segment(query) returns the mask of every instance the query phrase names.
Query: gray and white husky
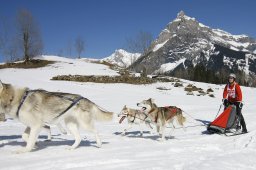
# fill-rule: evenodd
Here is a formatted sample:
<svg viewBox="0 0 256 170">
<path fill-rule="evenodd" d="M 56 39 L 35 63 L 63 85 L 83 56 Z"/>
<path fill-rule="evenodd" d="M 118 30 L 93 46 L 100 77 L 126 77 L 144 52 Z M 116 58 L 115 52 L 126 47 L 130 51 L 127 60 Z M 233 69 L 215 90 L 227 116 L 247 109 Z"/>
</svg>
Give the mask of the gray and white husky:
<svg viewBox="0 0 256 170">
<path fill-rule="evenodd" d="M 35 143 L 42 128 L 47 124 L 51 125 L 52 124 L 58 125 L 59 123 L 64 122 L 66 126 L 70 133 L 74 136 L 75 140 L 74 144 L 69 149 L 74 149 L 78 147 L 81 141 L 81 137 L 79 131 L 79 127 L 90 131 L 94 133 L 96 138 L 97 146 L 100 147 L 102 143 L 100 139 L 97 131 L 94 127 L 94 121 L 110 121 L 113 117 L 113 113 L 104 110 L 91 101 L 79 95 L 66 93 L 54 92 L 50 92 L 42 90 L 30 90 L 27 88 L 18 88 L 11 85 L 0 82 L 0 113 L 4 113 L 12 117 L 17 119 L 29 128 L 25 132 L 27 135 L 27 143 L 25 147 L 17 151 L 17 153 L 27 152 L 31 151 L 34 147 Z"/>
</svg>

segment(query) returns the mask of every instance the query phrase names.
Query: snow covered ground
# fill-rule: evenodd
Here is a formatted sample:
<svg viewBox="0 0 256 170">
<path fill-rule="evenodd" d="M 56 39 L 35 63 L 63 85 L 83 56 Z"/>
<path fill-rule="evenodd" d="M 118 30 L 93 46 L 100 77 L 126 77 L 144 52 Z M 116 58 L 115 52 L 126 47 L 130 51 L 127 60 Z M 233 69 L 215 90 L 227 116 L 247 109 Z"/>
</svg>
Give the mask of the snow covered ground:
<svg viewBox="0 0 256 170">
<path fill-rule="evenodd" d="M 201 122 L 213 121 L 221 103 L 223 86 L 217 85 L 193 82 L 183 80 L 185 87 L 189 82 L 204 89 L 212 88 L 216 97 L 212 98 L 208 96 L 187 96 L 183 88 L 173 87 L 173 83 L 158 83 L 150 85 L 106 84 L 54 81 L 49 80 L 53 76 L 67 74 L 102 75 L 118 75 L 106 66 L 98 64 L 87 63 L 81 60 L 67 59 L 44 56 L 46 58 L 60 61 L 45 68 L 33 69 L 6 69 L 0 70 L 0 79 L 5 83 L 10 83 L 17 86 L 26 86 L 33 89 L 41 88 L 51 91 L 59 91 L 80 94 L 104 108 L 117 114 L 119 113 L 124 105 L 131 107 L 136 108 L 136 103 L 144 99 L 153 98 L 159 106 L 174 105 L 179 107 L 186 111 L 185 116 L 187 120 L 185 132 L 177 126 L 177 128 L 171 136 L 165 142 L 160 142 L 156 133 L 150 134 L 148 127 L 143 127 L 145 134 L 142 138 L 138 135 L 139 127 L 135 125 L 126 136 L 119 135 L 127 125 L 125 121 L 121 124 L 118 123 L 119 119 L 116 115 L 112 122 L 97 123 L 96 126 L 100 133 L 103 143 L 102 148 L 97 148 L 93 134 L 83 131 L 81 133 L 84 139 L 76 150 L 65 150 L 66 146 L 73 144 L 73 139 L 71 135 L 66 135 L 60 134 L 59 130 L 54 126 L 52 128 L 53 140 L 49 142 L 44 141 L 46 138 L 46 133 L 42 131 L 38 144 L 38 149 L 32 152 L 23 154 L 15 154 L 12 152 L 25 145 L 20 135 L 24 131 L 25 126 L 17 121 L 9 119 L 5 122 L 0 122 L 0 154 L 1 170 L 20 169 L 32 170 L 64 169 L 117 170 L 123 169 L 164 170 L 162 169 L 175 170 L 194 170 L 203 169 L 214 170 L 219 169 L 232 170 L 236 169 L 247 170 L 256 170 L 256 127 L 255 100 L 256 88 L 242 87 L 245 105 L 244 106 L 243 113 L 248 127 L 249 133 L 244 135 L 229 137 L 217 135 L 209 135 L 201 133 L 206 130 Z M 158 90 L 157 87 L 172 88 L 166 91 Z M 170 129 L 167 129 L 167 133 L 170 134 Z"/>
</svg>

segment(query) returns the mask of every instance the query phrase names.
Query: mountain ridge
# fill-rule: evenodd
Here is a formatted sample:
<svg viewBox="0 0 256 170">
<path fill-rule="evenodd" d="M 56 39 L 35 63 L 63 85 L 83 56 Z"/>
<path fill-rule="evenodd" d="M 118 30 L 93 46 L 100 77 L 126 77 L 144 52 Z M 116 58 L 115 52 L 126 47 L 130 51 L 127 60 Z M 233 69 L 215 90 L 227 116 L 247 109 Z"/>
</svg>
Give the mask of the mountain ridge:
<svg viewBox="0 0 256 170">
<path fill-rule="evenodd" d="M 139 58 L 141 54 L 139 53 L 130 53 L 122 49 L 118 49 L 108 57 L 102 59 L 99 61 L 104 61 L 118 66 L 121 67 L 126 68 L 128 67 Z"/>
<path fill-rule="evenodd" d="M 147 51 L 135 62 L 130 67 L 131 70 L 139 72 L 145 68 L 146 68 L 148 74 L 165 74 L 184 78 L 193 79 L 194 78 L 191 72 L 193 72 L 195 67 L 199 65 L 203 65 L 208 70 L 214 71 L 216 76 L 220 75 L 223 69 L 226 72 L 233 72 L 237 73 L 244 72 L 246 76 L 243 80 L 248 81 L 252 77 L 256 75 L 256 71 L 255 66 L 256 56 L 255 52 L 256 48 L 256 40 L 246 35 L 233 35 L 225 31 L 218 29 L 213 29 L 199 22 L 194 18 L 187 16 L 182 10 L 173 21 L 167 24 L 166 28 L 162 31 L 160 33 L 158 37 L 151 45 Z M 190 75 L 185 77 L 186 73 Z M 188 72 L 189 67 L 190 69 L 189 74 Z"/>
</svg>

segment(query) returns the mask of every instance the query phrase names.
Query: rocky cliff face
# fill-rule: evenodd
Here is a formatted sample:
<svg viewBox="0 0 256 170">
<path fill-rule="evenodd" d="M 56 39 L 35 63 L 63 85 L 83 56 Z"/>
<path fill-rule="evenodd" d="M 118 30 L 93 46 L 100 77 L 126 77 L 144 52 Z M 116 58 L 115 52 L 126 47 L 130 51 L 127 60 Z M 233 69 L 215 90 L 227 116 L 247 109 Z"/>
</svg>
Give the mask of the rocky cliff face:
<svg viewBox="0 0 256 170">
<path fill-rule="evenodd" d="M 168 24 L 166 28 L 160 33 L 158 38 L 152 43 L 148 51 L 137 60 L 130 68 L 133 70 L 140 72 L 144 66 L 149 74 L 175 74 L 177 70 L 182 71 L 181 70 L 185 71 L 189 68 L 195 68 L 198 64 L 203 65 L 210 70 L 214 70 L 217 74 L 222 69 L 235 72 L 240 71 L 244 72 L 248 75 L 255 75 L 256 71 L 256 40 L 245 35 L 233 35 L 227 32 L 217 29 L 213 29 L 200 23 L 195 18 L 187 17 L 182 10 L 177 16 L 177 18 Z"/>
</svg>

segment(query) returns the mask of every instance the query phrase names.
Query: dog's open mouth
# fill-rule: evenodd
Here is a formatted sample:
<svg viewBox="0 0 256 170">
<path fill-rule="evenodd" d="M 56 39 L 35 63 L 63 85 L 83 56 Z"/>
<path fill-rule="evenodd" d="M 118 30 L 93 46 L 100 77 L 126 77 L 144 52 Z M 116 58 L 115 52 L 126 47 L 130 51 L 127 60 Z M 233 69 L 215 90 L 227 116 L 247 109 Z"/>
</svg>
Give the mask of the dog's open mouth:
<svg viewBox="0 0 256 170">
<path fill-rule="evenodd" d="M 141 107 L 143 108 L 140 110 L 144 111 L 148 108 L 144 107 Z"/>
</svg>

